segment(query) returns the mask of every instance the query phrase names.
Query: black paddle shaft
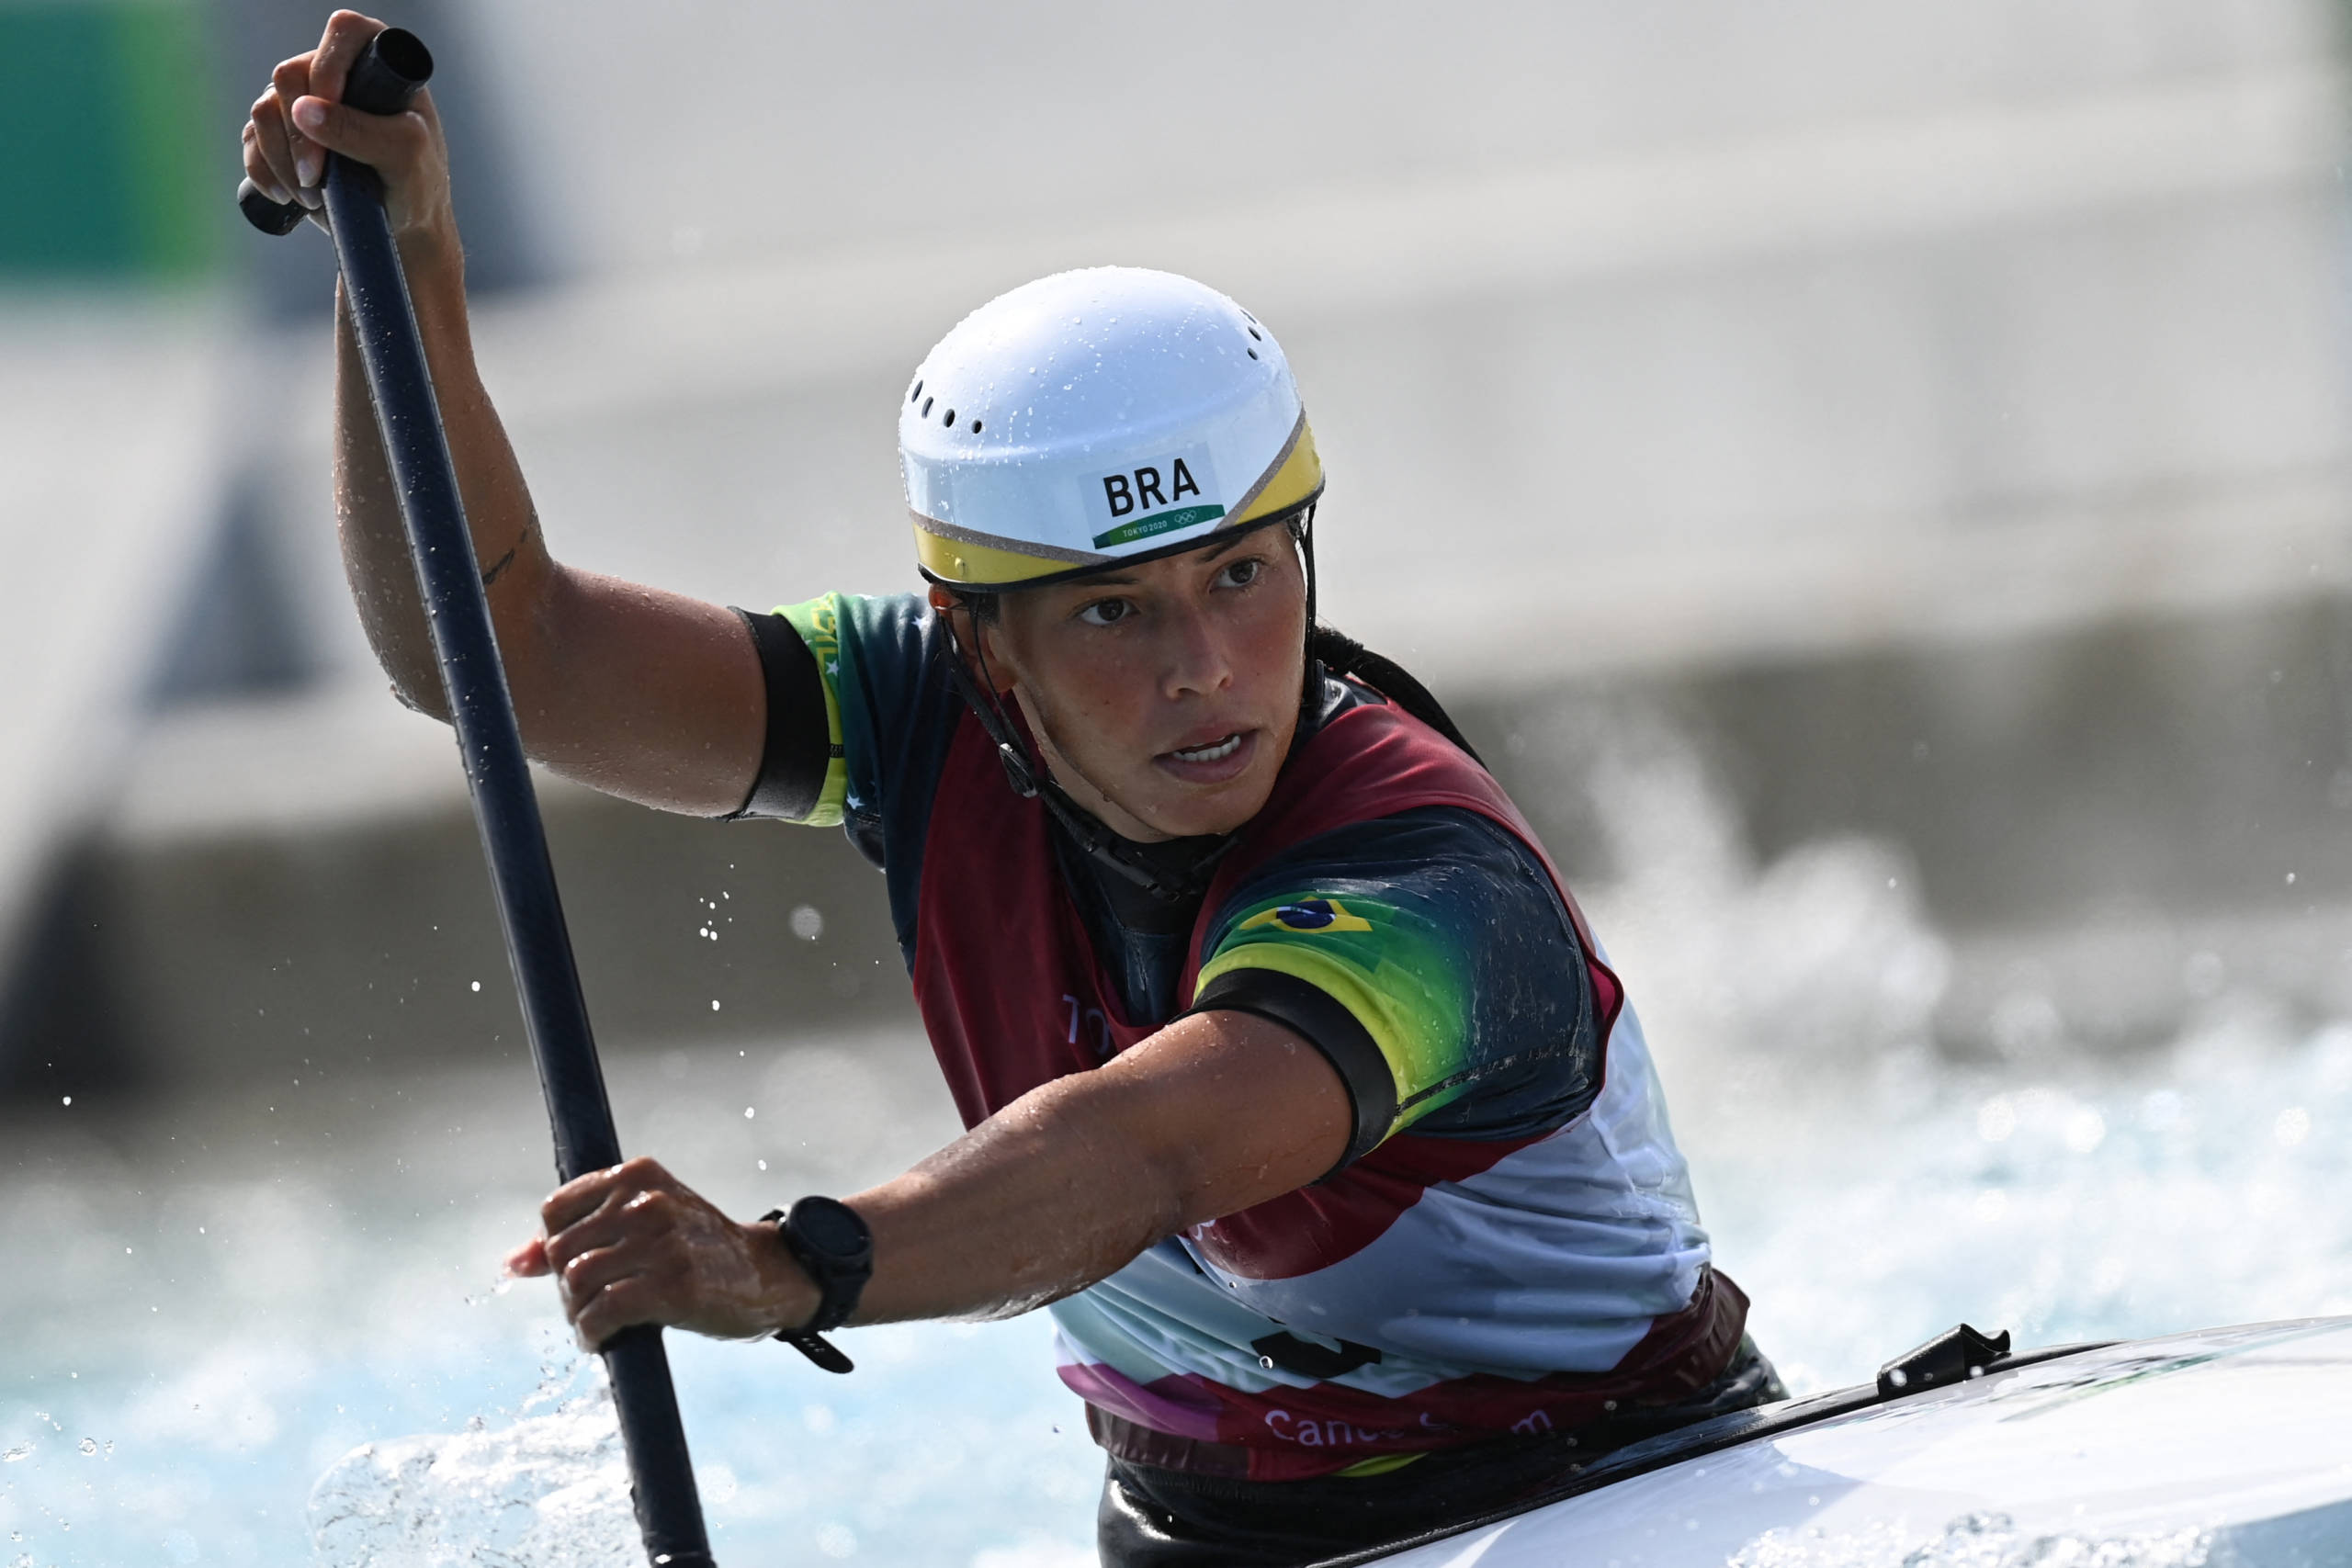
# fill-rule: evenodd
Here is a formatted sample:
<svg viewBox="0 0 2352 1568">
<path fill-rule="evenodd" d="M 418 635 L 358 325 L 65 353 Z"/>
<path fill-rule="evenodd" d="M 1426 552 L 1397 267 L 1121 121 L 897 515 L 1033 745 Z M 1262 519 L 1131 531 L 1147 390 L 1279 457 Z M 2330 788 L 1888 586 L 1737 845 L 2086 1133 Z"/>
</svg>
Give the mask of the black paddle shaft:
<svg viewBox="0 0 2352 1568">
<path fill-rule="evenodd" d="M 418 578 L 554 1136 L 558 1173 L 563 1180 L 617 1163 L 621 1156 L 533 786 L 413 309 L 375 171 L 333 152 L 324 166 L 324 204 L 349 309 Z M 712 1562 L 684 1435 L 658 1326 L 628 1328 L 602 1346 L 631 1473 L 635 1508 L 650 1562 L 666 1568 L 708 1568 Z M 352 70 L 344 102 L 369 113 L 400 113 L 431 73 L 432 58 L 413 34 L 390 28 L 375 39 Z M 254 226 L 283 234 L 301 220 L 248 188 L 239 199 Z"/>
</svg>

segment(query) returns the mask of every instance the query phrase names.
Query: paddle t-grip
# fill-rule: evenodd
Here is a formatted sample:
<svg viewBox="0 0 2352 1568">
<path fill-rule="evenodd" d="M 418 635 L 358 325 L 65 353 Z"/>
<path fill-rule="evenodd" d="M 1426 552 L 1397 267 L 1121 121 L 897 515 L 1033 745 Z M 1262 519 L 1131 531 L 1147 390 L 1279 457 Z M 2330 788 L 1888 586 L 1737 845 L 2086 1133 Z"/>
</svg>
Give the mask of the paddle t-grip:
<svg viewBox="0 0 2352 1568">
<path fill-rule="evenodd" d="M 402 112 L 431 76 L 434 63 L 429 51 L 415 33 L 391 27 L 370 39 L 349 71 L 342 103 L 368 114 L 388 115 Z M 236 202 L 252 226 L 272 235 L 285 236 L 311 213 L 299 202 L 277 203 L 265 195 L 249 177 L 240 183 Z"/>
</svg>

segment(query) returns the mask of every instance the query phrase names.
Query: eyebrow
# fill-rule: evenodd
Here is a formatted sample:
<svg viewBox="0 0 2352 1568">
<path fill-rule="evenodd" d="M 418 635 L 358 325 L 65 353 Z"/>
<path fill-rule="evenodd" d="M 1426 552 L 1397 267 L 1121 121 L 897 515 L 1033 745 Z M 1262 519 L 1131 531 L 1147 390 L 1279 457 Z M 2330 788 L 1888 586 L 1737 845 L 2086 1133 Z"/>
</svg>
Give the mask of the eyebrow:
<svg viewBox="0 0 2352 1568">
<path fill-rule="evenodd" d="M 1089 588 L 1106 586 L 1133 586 L 1137 580 L 1130 573 L 1117 572 L 1085 576 L 1069 580 L 1064 586 Z M 1212 563 L 1223 555 L 1241 544 L 1250 536 L 1249 533 L 1238 531 L 1222 544 L 1206 550 L 1202 556 L 1203 564 Z M 1179 552 L 1180 557 L 1193 552 Z"/>
</svg>

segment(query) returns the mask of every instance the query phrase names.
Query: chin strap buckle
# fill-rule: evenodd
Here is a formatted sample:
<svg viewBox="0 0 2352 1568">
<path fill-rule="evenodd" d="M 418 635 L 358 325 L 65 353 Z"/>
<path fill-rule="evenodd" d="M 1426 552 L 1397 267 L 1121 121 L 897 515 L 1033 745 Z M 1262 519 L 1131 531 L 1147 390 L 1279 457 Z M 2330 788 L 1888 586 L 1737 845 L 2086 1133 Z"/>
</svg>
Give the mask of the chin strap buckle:
<svg viewBox="0 0 2352 1568">
<path fill-rule="evenodd" d="M 1036 798 L 1040 792 L 1035 774 L 1028 763 L 1010 742 L 1000 740 L 997 745 L 997 751 L 1011 786 L 1019 797 L 1025 799 Z"/>
</svg>

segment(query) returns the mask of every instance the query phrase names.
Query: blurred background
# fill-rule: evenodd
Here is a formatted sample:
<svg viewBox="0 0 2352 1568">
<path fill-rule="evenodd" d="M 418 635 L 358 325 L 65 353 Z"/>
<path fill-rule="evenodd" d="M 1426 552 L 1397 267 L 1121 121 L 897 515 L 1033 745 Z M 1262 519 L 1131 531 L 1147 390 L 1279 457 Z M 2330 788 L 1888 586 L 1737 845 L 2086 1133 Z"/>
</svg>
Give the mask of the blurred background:
<svg viewBox="0 0 2352 1568">
<path fill-rule="evenodd" d="M 2326 0 L 1783 0 L 1782 4 L 867 6 L 422 1 L 383 9 L 435 48 L 484 365 L 558 552 L 574 562 L 748 607 L 912 583 L 891 412 L 910 367 L 966 310 L 1045 271 L 1114 261 L 1190 272 L 1241 299 L 1283 338 L 1331 474 L 1320 524 L 1328 617 L 1419 672 L 1461 716 L 1576 881 L 1648 1022 L 1724 1263 L 1758 1300 L 1757 1331 L 1800 1387 L 1849 1381 L 1962 1315 L 2038 1341 L 2351 1309 L 2352 1026 L 2352 417 L 2343 16 Z M 548 1169 L 518 1021 L 449 739 L 390 699 L 343 592 L 328 485 L 330 250 L 313 231 L 268 243 L 235 222 L 236 127 L 275 61 L 314 43 L 323 11 L 278 0 L 0 1 L 0 1517 L 28 1562 L 397 1560 L 350 1519 L 396 1520 L 417 1554 L 503 1528 L 515 1562 L 600 1561 L 503 1480 L 457 1497 L 355 1446 L 476 1421 L 481 1475 L 535 1473 L 503 1432 L 610 1506 L 611 1454 L 540 1426 L 583 1400 L 540 1294 L 490 1287 Z M 955 1130 L 925 1060 L 876 878 L 835 834 L 664 818 L 546 780 L 542 795 L 626 1137 L 744 1211 L 886 1174 Z M 847 1394 L 735 1349 L 679 1353 L 720 1538 L 885 1561 L 1081 1562 L 1092 1462 L 1033 1324 L 874 1336 L 886 1370 Z"/>
</svg>

